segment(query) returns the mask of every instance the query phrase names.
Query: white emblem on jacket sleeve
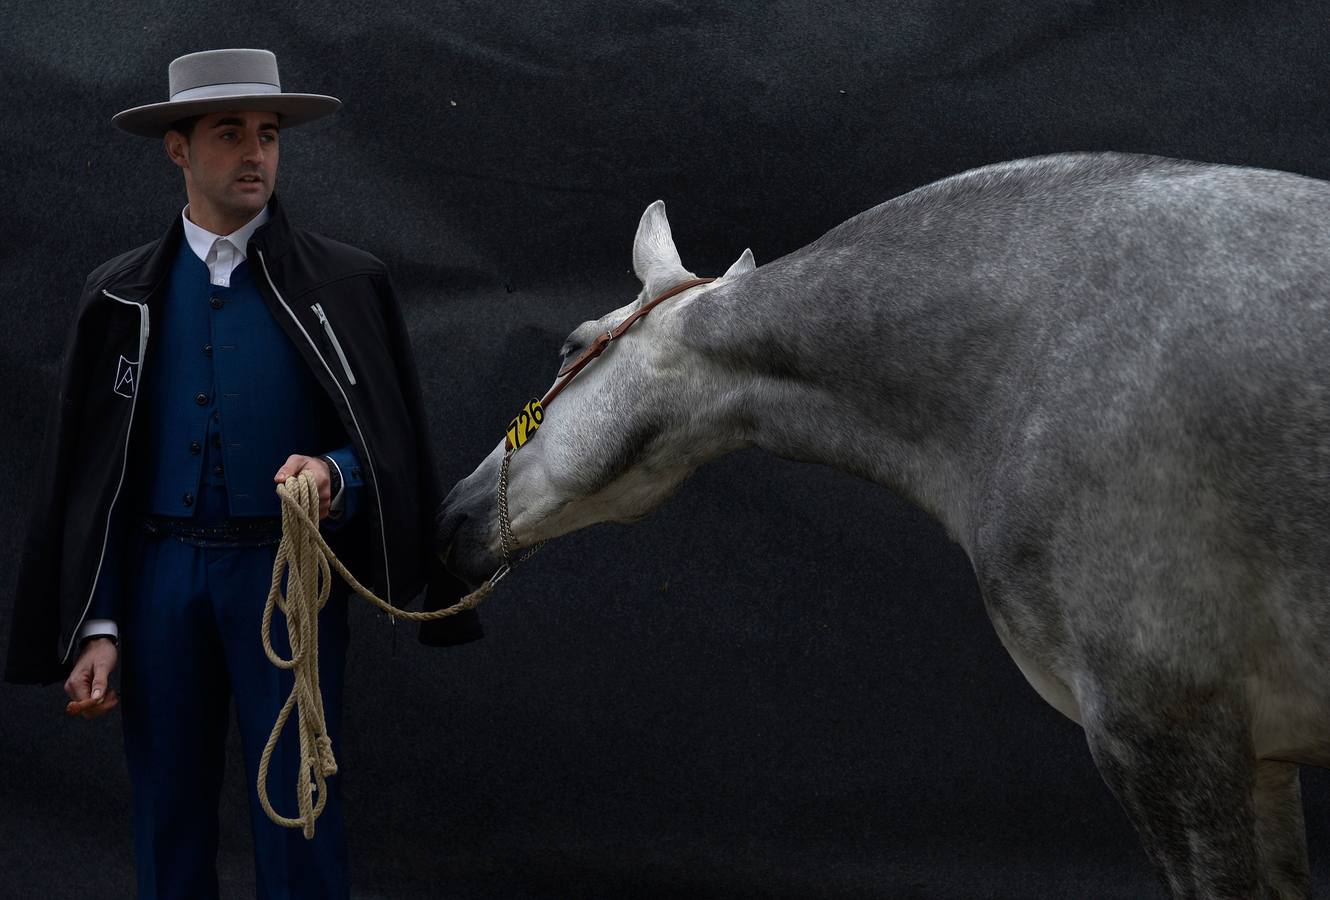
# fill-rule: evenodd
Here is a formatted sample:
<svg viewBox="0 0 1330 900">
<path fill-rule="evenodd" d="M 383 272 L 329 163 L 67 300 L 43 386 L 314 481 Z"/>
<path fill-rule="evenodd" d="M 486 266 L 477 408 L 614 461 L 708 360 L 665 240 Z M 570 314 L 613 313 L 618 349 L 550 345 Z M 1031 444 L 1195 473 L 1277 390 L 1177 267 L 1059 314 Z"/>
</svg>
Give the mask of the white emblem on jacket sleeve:
<svg viewBox="0 0 1330 900">
<path fill-rule="evenodd" d="M 130 361 L 122 355 L 119 360 L 116 378 L 113 389 L 116 394 L 133 399 L 137 384 L 136 378 L 137 364 Z"/>
</svg>

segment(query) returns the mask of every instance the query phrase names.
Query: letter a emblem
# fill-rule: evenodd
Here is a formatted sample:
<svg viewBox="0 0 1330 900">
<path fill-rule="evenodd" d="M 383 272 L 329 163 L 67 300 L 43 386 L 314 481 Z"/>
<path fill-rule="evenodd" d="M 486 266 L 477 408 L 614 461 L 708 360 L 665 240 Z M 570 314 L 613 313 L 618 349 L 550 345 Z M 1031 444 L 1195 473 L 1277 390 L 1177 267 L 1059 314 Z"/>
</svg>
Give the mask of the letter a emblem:
<svg viewBox="0 0 1330 900">
<path fill-rule="evenodd" d="M 119 360 L 115 384 L 113 389 L 116 394 L 132 399 L 136 391 L 136 376 L 137 370 L 136 365 L 122 355 Z"/>
</svg>

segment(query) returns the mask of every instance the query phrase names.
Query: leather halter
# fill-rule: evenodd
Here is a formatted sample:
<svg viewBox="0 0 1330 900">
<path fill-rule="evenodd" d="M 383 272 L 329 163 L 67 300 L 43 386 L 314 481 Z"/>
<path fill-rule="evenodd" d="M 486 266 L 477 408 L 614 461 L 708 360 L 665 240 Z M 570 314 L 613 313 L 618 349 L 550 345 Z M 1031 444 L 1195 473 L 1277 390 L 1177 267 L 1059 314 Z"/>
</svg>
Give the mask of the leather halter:
<svg viewBox="0 0 1330 900">
<path fill-rule="evenodd" d="M 637 321 L 645 316 L 660 303 L 696 286 L 713 282 L 715 278 L 693 278 L 678 284 L 654 298 L 626 318 L 613 329 L 602 333 L 579 355 L 560 369 L 557 382 L 540 401 L 540 406 L 545 409 L 586 365 L 603 353 L 610 343 L 621 336 Z M 505 446 L 510 452 L 513 448 L 511 440 L 506 440 Z"/>
</svg>

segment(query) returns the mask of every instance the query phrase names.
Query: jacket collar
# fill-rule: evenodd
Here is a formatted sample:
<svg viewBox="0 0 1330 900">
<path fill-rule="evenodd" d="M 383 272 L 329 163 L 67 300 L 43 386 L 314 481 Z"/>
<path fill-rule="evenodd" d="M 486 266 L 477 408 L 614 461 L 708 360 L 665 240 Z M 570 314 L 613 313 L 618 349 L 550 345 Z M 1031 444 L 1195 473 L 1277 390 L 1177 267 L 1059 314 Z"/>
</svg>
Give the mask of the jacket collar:
<svg viewBox="0 0 1330 900">
<path fill-rule="evenodd" d="M 184 234 L 182 217 L 178 213 L 173 215 L 171 224 L 161 239 L 143 248 L 141 253 L 132 254 L 132 261 L 107 279 L 104 286 L 110 292 L 135 301 L 142 301 L 155 294 L 169 273 Z M 283 209 L 275 192 L 268 200 L 269 220 L 255 231 L 250 241 L 251 247 L 256 245 L 270 258 L 277 258 L 283 255 L 290 244 L 289 226 Z"/>
<path fill-rule="evenodd" d="M 275 191 L 269 198 L 268 205 L 269 217 L 267 222 L 256 230 L 250 240 L 251 246 L 257 246 L 270 258 L 279 258 L 284 255 L 290 244 L 290 228 L 283 208 Z"/>
</svg>

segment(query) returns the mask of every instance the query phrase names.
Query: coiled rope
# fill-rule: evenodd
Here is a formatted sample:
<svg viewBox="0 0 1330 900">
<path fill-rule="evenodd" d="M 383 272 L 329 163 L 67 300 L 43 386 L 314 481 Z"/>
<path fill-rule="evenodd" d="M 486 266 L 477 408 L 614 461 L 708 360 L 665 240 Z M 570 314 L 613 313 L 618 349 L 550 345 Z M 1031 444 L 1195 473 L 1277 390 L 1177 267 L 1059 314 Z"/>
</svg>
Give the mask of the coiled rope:
<svg viewBox="0 0 1330 900">
<path fill-rule="evenodd" d="M 332 570 L 336 572 L 356 593 L 396 618 L 418 622 L 445 618 L 475 607 L 494 590 L 493 579 L 448 608 L 424 612 L 402 611 L 372 593 L 345 568 L 318 530 L 319 497 L 313 476 L 306 471 L 276 487 L 282 508 L 282 536 L 274 562 L 272 579 L 260 629 L 264 651 L 274 666 L 294 671 L 294 684 L 262 752 L 257 777 L 257 791 L 261 806 L 272 821 L 288 828 L 302 828 L 305 839 L 313 839 L 316 820 L 327 804 L 326 778 L 336 773 L 337 765 L 326 728 L 318 671 L 318 615 L 330 596 Z M 267 783 L 271 755 L 294 707 L 300 744 L 300 763 L 296 787 L 299 816 L 292 819 L 275 812 L 268 798 Z M 284 659 L 273 649 L 270 632 L 274 608 L 286 615 L 291 658 Z"/>
</svg>

